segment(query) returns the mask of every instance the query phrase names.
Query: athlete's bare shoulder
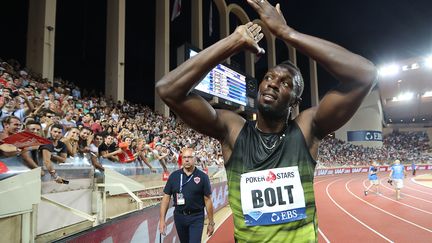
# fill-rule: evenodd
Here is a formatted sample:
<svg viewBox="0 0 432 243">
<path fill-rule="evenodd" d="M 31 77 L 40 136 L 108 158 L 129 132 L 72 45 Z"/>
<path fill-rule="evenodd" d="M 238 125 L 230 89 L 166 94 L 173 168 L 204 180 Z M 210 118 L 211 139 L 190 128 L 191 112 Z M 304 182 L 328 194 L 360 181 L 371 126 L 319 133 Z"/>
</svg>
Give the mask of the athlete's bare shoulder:
<svg viewBox="0 0 432 243">
<path fill-rule="evenodd" d="M 320 142 L 322 138 L 318 135 L 316 134 L 319 134 L 317 130 L 314 118 L 316 113 L 318 109 L 317 107 L 312 107 L 310 108 L 305 110 L 300 113 L 294 120 L 297 124 L 302 132 L 307 145 L 309 148 L 312 155 L 313 156 L 317 153 L 317 149 Z"/>
<path fill-rule="evenodd" d="M 243 117 L 236 113 L 228 110 L 216 109 L 219 118 L 224 126 L 225 134 L 222 140 L 219 140 L 221 144 L 224 160 L 227 161 L 229 157 L 230 157 L 236 141 L 246 121 Z"/>
<path fill-rule="evenodd" d="M 246 121 L 245 119 L 238 114 L 232 111 L 220 109 L 216 109 L 218 116 L 225 128 L 226 134 L 223 141 L 219 141 L 221 142 L 230 144 L 233 146 L 234 144 L 228 141 L 232 140 L 236 141 L 235 140 L 240 132 Z"/>
</svg>

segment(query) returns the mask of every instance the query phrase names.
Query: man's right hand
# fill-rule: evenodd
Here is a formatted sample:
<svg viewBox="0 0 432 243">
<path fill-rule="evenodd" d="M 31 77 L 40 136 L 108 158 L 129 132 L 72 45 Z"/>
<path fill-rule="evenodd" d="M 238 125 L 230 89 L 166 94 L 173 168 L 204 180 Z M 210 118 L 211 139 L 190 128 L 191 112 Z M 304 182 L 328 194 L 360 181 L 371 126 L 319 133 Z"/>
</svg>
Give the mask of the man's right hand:
<svg viewBox="0 0 432 243">
<path fill-rule="evenodd" d="M 262 39 L 264 35 L 261 32 L 261 27 L 258 25 L 251 22 L 250 22 L 246 24 L 238 27 L 237 28 L 235 32 L 239 33 L 243 38 L 244 41 L 246 45 L 246 49 L 254 53 L 259 54 L 263 54 L 265 53 L 264 49 L 259 47 L 258 42 Z"/>
<path fill-rule="evenodd" d="M 58 176 L 55 178 L 54 177 L 55 182 L 61 184 L 65 183 L 64 182 L 62 177 Z"/>
<path fill-rule="evenodd" d="M 159 230 L 161 234 L 165 236 L 166 234 L 166 225 L 165 221 L 161 220 L 159 222 Z"/>
</svg>

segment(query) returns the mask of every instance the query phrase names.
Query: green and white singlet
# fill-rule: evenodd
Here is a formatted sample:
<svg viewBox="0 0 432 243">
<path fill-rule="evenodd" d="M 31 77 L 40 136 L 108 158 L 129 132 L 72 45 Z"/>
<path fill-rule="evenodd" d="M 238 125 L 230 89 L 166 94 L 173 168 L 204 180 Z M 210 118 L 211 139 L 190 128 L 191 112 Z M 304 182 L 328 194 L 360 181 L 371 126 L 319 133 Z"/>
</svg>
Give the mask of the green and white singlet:
<svg viewBox="0 0 432 243">
<path fill-rule="evenodd" d="M 285 130 L 280 134 L 268 134 L 260 133 L 254 126 L 254 122 L 246 122 L 237 139 L 232 154 L 226 165 L 229 190 L 229 202 L 234 215 L 235 235 L 236 242 L 317 242 L 317 224 L 315 200 L 313 186 L 314 171 L 316 163 L 311 156 L 303 135 L 297 124 L 293 121 L 289 121 Z"/>
</svg>

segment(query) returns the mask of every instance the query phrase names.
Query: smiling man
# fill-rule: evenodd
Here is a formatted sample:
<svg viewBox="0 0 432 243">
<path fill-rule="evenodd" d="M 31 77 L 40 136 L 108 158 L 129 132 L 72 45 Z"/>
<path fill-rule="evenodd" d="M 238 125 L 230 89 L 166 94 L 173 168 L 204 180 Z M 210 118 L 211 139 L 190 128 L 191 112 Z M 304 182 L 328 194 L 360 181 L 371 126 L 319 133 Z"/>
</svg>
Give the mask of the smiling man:
<svg viewBox="0 0 432 243">
<path fill-rule="evenodd" d="M 285 62 L 269 69 L 260 83 L 257 99 L 258 111 L 256 122 L 247 121 L 237 114 L 231 111 L 215 109 L 204 99 L 189 92 L 213 67 L 227 58 L 243 50 L 248 50 L 258 54 L 263 52 L 258 43 L 263 37 L 260 26 L 250 23 L 237 27 L 234 33 L 202 51 L 162 78 L 156 85 L 157 92 L 164 101 L 183 121 L 196 130 L 219 140 L 221 144 L 226 167 L 229 189 L 229 201 L 234 217 L 236 242 L 317 242 L 317 229 L 316 210 L 313 186 L 313 179 L 319 143 L 325 136 L 341 127 L 352 117 L 371 88 L 376 78 L 376 67 L 369 61 L 333 43 L 298 32 L 287 25 L 278 5 L 274 7 L 264 0 L 248 0 L 249 4 L 256 10 L 262 21 L 275 36 L 304 54 L 315 60 L 340 81 L 339 85 L 323 97 L 319 105 L 303 111 L 294 119 L 290 119 L 291 110 L 298 105 L 303 89 L 303 80 L 299 69 L 290 62 Z"/>
</svg>

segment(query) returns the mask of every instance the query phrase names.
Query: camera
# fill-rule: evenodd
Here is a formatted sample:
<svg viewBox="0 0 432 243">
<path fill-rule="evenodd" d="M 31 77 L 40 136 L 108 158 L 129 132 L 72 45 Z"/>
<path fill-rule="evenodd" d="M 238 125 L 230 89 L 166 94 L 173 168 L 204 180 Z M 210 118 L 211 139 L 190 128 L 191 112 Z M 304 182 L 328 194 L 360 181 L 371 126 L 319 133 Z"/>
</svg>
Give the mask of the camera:
<svg viewBox="0 0 432 243">
<path fill-rule="evenodd" d="M 387 182 L 391 185 L 392 185 L 393 181 L 390 179 L 389 178 Z"/>
<path fill-rule="evenodd" d="M 13 92 L 12 90 L 11 97 L 13 98 L 19 96 L 19 94 L 18 90 L 14 90 Z"/>
</svg>

